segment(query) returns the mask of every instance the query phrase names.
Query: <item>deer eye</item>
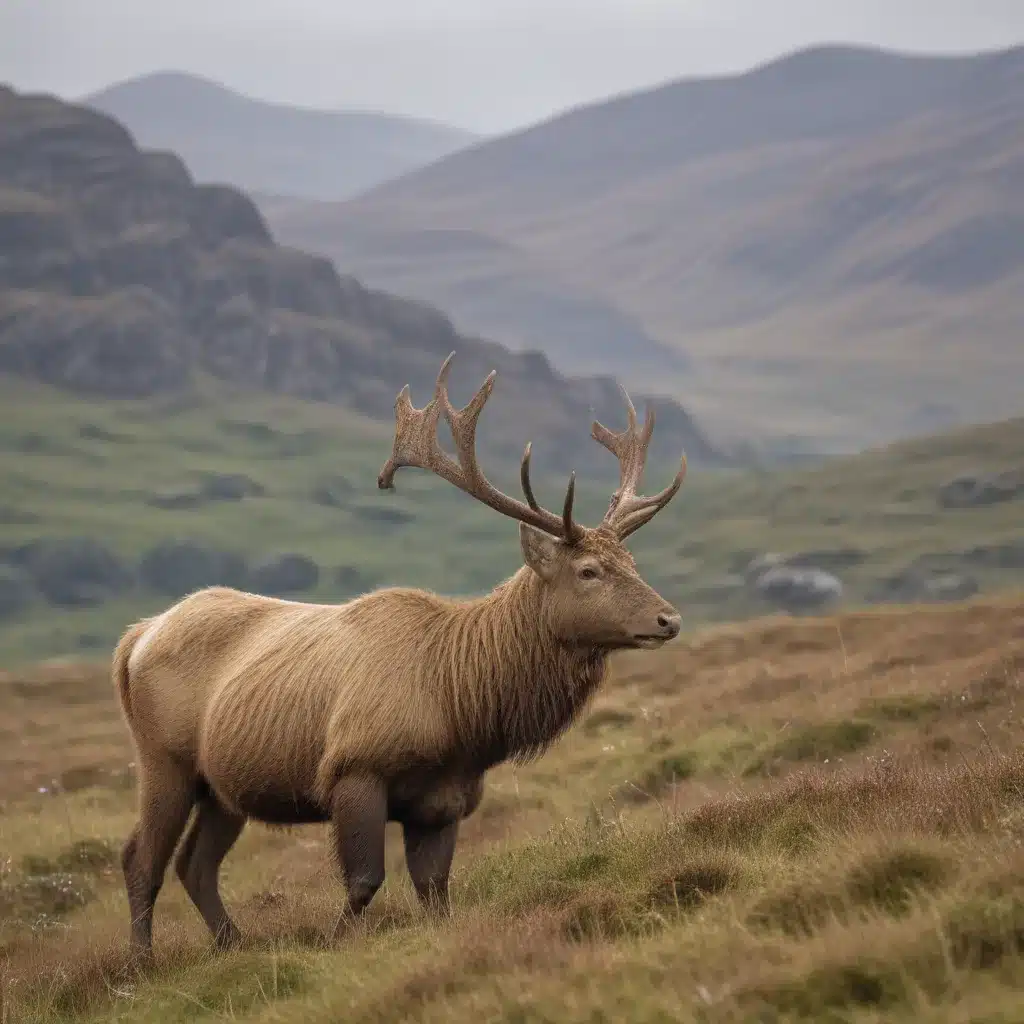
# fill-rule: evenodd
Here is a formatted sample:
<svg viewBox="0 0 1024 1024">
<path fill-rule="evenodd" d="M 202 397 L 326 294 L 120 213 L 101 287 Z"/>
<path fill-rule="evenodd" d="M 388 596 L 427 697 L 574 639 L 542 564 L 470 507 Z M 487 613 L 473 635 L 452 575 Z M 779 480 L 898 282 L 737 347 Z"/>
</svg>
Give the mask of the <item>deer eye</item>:
<svg viewBox="0 0 1024 1024">
<path fill-rule="evenodd" d="M 599 574 L 598 570 L 592 566 L 585 566 L 578 570 L 578 577 L 582 580 L 593 580 L 598 578 Z"/>
</svg>

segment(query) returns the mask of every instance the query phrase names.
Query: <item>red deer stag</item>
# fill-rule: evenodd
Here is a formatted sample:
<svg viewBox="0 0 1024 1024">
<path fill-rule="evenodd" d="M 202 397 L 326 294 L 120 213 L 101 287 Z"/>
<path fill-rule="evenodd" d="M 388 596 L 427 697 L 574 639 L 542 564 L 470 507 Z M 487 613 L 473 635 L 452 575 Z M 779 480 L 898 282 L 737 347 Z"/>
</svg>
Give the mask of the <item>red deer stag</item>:
<svg viewBox="0 0 1024 1024">
<path fill-rule="evenodd" d="M 641 429 L 627 394 L 628 427 L 618 434 L 594 422 L 591 435 L 619 458 L 621 479 L 603 521 L 592 529 L 573 521 L 574 474 L 560 515 L 539 506 L 529 481 L 530 445 L 525 450 L 520 473 L 526 504 L 495 489 L 478 466 L 475 451 L 476 424 L 495 383 L 493 371 L 465 408 L 453 408 L 445 385 L 453 353 L 441 367 L 432 401 L 423 410 L 412 407 L 407 385 L 397 398 L 394 451 L 377 478 L 380 489 L 392 488 L 394 475 L 403 465 L 427 469 L 501 514 L 518 521 L 524 566 L 487 596 L 457 601 L 420 589 L 382 588 L 336 606 L 267 598 L 223 587 L 205 588 L 127 629 L 113 655 L 113 676 L 137 753 L 139 819 L 121 857 L 130 905 L 132 950 L 151 958 L 153 908 L 169 862 L 194 808 L 196 814 L 175 859 L 176 873 L 220 947 L 240 937 L 218 893 L 218 867 L 250 818 L 274 825 L 330 822 L 349 902 L 337 926 L 365 910 L 385 878 L 384 839 L 387 821 L 402 823 L 408 869 L 421 902 L 431 911 L 449 911 L 448 880 L 459 822 L 479 805 L 485 772 L 503 761 L 537 756 L 569 726 L 602 680 L 610 651 L 657 648 L 680 633 L 680 615 L 639 576 L 623 541 L 665 507 L 684 481 L 686 458 L 670 485 L 652 498 L 637 494 L 655 421 L 650 411 Z M 457 460 L 444 453 L 435 434 L 442 414 L 456 440 Z"/>
</svg>

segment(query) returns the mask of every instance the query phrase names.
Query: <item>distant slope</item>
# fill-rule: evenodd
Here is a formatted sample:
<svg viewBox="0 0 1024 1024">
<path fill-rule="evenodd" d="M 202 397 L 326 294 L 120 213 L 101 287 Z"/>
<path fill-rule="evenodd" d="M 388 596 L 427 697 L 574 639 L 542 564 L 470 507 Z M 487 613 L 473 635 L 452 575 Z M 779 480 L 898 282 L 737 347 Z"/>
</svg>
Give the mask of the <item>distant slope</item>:
<svg viewBox="0 0 1024 1024">
<path fill-rule="evenodd" d="M 1020 345 L 1024 250 L 1024 48 L 970 57 L 911 57 L 853 46 L 807 49 L 741 75 L 680 82 L 572 111 L 519 133 L 481 143 L 342 205 L 271 210 L 270 222 L 281 238 L 332 255 L 342 267 L 381 287 L 400 281 L 407 294 L 444 302 L 456 321 L 558 354 L 544 307 L 578 288 L 633 318 L 647 333 L 691 357 L 684 379 L 700 413 L 721 429 L 743 428 L 763 436 L 803 435 L 844 448 L 1020 410 L 1024 347 Z M 430 241 L 442 237 L 489 238 L 500 259 L 467 245 L 459 254 Z M 523 297 L 523 281 L 545 277 L 551 294 Z M 480 284 L 459 294 L 466 279 Z"/>
<path fill-rule="evenodd" d="M 381 584 L 418 585 L 454 595 L 487 591 L 522 564 L 515 524 L 422 471 L 398 476 L 395 492 L 379 492 L 375 476 L 391 449 L 392 425 L 328 404 L 205 382 L 189 394 L 111 401 L 0 375 L 0 667 L 45 657 L 110 650 L 124 625 L 203 584 L 224 583 L 306 600 L 341 600 Z M 771 554 L 839 576 L 845 607 L 872 601 L 934 600 L 1024 585 L 1024 418 L 786 471 L 694 469 L 669 507 L 629 541 L 642 573 L 685 614 L 688 630 L 701 621 L 749 618 L 776 607 L 762 599 L 749 566 Z M 585 434 L 585 421 L 577 436 L 594 456 L 576 479 L 579 521 L 599 522 L 617 478 L 615 462 Z M 975 504 L 941 502 L 945 485 L 968 474 L 985 481 L 1009 480 L 1000 493 L 980 491 Z M 533 438 L 539 463 L 548 464 L 548 436 L 540 423 L 526 418 L 504 425 L 510 450 Z M 488 457 L 483 465 L 498 485 L 517 494 L 517 463 Z M 537 479 L 537 494 L 552 505 L 564 492 L 565 477 L 543 473 Z M 652 490 L 670 479 L 674 465 L 654 458 L 646 476 Z"/>
<path fill-rule="evenodd" d="M 353 219 L 340 232 L 333 214 L 320 219 L 319 207 L 293 200 L 255 198 L 261 209 L 285 236 L 294 232 L 306 249 L 325 253 L 341 268 L 359 267 L 359 277 L 387 284 L 389 290 L 438 305 L 456 316 L 460 330 L 492 337 L 515 350 L 541 350 L 561 368 L 573 372 L 625 374 L 629 378 L 656 379 L 667 372 L 675 375 L 688 369 L 691 362 L 686 353 L 655 340 L 639 318 L 613 302 L 597 288 L 580 284 L 551 263 L 501 238 L 471 230 L 391 225 L 383 219 L 368 225 Z"/>
<path fill-rule="evenodd" d="M 622 419 L 622 400 L 613 378 L 565 378 L 539 353 L 514 354 L 499 345 L 459 335 L 438 309 L 364 288 L 355 278 L 340 278 L 327 260 L 276 245 L 252 202 L 238 191 L 219 185 L 195 185 L 178 156 L 139 150 L 122 125 L 102 114 L 50 98 L 0 90 L 0 370 L 80 393 L 112 399 L 188 394 L 199 377 L 211 376 L 232 387 L 332 402 L 375 420 L 392 422 L 394 397 L 406 382 L 421 405 L 429 399 L 438 368 L 451 349 L 459 352 L 452 374 L 452 398 L 463 401 L 493 368 L 501 377 L 480 432 L 481 446 L 500 458 L 520 458 L 526 426 L 537 443 L 539 460 L 566 471 L 608 461 L 587 435 L 592 417 Z M 696 462 L 718 460 L 718 454 L 679 404 L 658 398 L 659 444 L 677 452 L 683 446 Z"/>
<path fill-rule="evenodd" d="M 118 83 L 86 98 L 83 102 L 123 122 L 142 147 L 172 150 L 180 155 L 198 182 L 230 183 L 246 190 L 326 200 L 341 200 L 470 145 L 478 138 L 463 130 L 416 119 L 368 112 L 311 110 L 252 99 L 199 76 L 163 71 Z"/>
</svg>

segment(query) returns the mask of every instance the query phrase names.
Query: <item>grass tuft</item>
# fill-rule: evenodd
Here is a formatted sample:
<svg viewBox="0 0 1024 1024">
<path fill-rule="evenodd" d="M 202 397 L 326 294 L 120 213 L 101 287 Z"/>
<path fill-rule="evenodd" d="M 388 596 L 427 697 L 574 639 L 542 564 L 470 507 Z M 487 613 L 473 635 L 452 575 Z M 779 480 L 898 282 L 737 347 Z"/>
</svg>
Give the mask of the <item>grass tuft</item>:
<svg viewBox="0 0 1024 1024">
<path fill-rule="evenodd" d="M 906 912 L 912 898 L 919 892 L 937 890 L 956 872 L 950 859 L 927 851 L 910 847 L 894 849 L 872 857 L 854 867 L 846 880 L 846 891 L 852 903 L 895 915 Z"/>
<path fill-rule="evenodd" d="M 747 775 L 779 771 L 780 762 L 805 762 L 809 761 L 826 762 L 855 752 L 869 745 L 877 737 L 877 729 L 872 723 L 862 720 L 853 719 L 807 724 L 786 733 L 760 756 L 752 760 L 745 771 Z"/>
<path fill-rule="evenodd" d="M 959 967 L 976 970 L 989 970 L 1008 958 L 1024 956 L 1024 896 L 1017 894 L 1007 897 L 997 896 L 986 899 L 980 894 L 966 902 L 958 905 L 949 912 L 945 926 L 952 961 Z"/>
<path fill-rule="evenodd" d="M 845 963 L 833 964 L 815 968 L 799 980 L 757 993 L 765 1003 L 790 1019 L 809 1020 L 840 1020 L 829 1011 L 848 1011 L 858 1009 L 886 1010 L 907 999 L 908 989 L 898 970 L 884 963 L 866 961 L 854 964 Z"/>
<path fill-rule="evenodd" d="M 52 926 L 72 912 L 88 905 L 96 897 L 93 889 L 79 876 L 64 872 L 36 874 L 17 880 L 6 880 L 0 884 L 0 915 L 12 921 L 27 925 L 35 932 Z"/>
<path fill-rule="evenodd" d="M 85 838 L 74 842 L 62 850 L 54 858 L 33 854 L 27 854 L 22 858 L 21 867 L 24 874 L 32 876 L 43 876 L 62 872 L 101 873 L 115 867 L 119 861 L 119 854 L 116 844 L 103 839 Z"/>
<path fill-rule="evenodd" d="M 741 877 L 741 870 L 734 861 L 719 859 L 710 859 L 684 867 L 657 881 L 650 891 L 650 898 L 653 906 L 680 910 L 692 909 L 711 897 L 719 895 L 736 887 Z"/>
<path fill-rule="evenodd" d="M 941 711 L 942 703 L 934 697 L 915 694 L 902 694 L 891 697 L 877 699 L 867 702 L 863 710 L 864 715 L 874 720 L 885 722 L 914 722 L 932 717 Z"/>
<path fill-rule="evenodd" d="M 848 923 L 857 915 L 867 911 L 898 917 L 908 912 L 916 897 L 939 890 L 955 876 L 952 860 L 907 843 L 901 845 L 862 857 L 850 868 L 840 867 L 819 880 L 802 879 L 779 891 L 760 898 L 751 909 L 747 919 L 751 926 L 762 931 L 776 930 L 794 938 L 808 937 L 837 922 Z"/>
</svg>

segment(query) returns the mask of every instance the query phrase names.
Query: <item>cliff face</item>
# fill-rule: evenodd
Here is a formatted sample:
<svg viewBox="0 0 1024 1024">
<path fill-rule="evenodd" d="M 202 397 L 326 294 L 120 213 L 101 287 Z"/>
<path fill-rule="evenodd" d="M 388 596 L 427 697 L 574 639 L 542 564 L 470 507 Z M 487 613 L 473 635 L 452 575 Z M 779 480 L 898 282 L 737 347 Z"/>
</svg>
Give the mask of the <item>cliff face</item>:
<svg viewBox="0 0 1024 1024">
<path fill-rule="evenodd" d="M 555 469 L 590 461 L 596 445 L 587 438 L 591 417 L 621 423 L 621 396 L 610 378 L 567 379 L 555 373 L 545 357 L 458 335 L 445 316 L 431 306 L 363 288 L 353 277 L 339 277 L 329 261 L 276 244 L 252 201 L 233 188 L 195 184 L 181 160 L 170 153 L 140 151 L 125 128 L 103 114 L 54 99 L 0 89 L 0 372 L 22 375 L 81 393 L 113 399 L 155 396 L 188 389 L 198 372 L 235 385 L 342 404 L 374 419 L 390 420 L 396 392 L 408 382 L 418 405 L 428 400 L 435 374 L 448 351 L 458 351 L 452 377 L 453 400 L 462 402 L 491 369 L 498 369 L 499 383 L 481 431 L 481 446 L 512 455 L 531 436 Z M 716 460 L 716 453 L 680 405 L 660 399 L 657 444 L 686 451 L 695 462 Z"/>
</svg>

